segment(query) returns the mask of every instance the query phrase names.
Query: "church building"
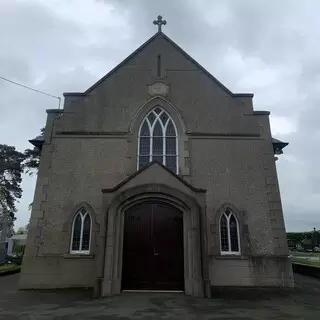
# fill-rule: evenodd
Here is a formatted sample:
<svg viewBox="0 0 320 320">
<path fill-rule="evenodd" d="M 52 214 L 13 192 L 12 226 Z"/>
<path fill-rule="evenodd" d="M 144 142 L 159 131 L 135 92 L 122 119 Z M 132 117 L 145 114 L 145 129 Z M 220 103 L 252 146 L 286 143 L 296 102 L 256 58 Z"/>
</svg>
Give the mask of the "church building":
<svg viewBox="0 0 320 320">
<path fill-rule="evenodd" d="M 42 289 L 80 287 L 93 287 L 97 296 L 111 296 L 126 290 L 176 290 L 192 296 L 208 297 L 216 290 L 227 287 L 293 287 L 292 265 L 289 259 L 283 215 L 275 162 L 287 144 L 271 137 L 268 111 L 253 110 L 253 93 L 233 93 L 191 57 L 161 30 L 165 23 L 160 15 L 154 22 L 158 29 L 155 34 L 115 68 L 84 92 L 64 92 L 64 109 L 48 109 L 44 136 L 29 141 L 41 150 L 41 158 L 20 281 L 20 289 Z"/>
</svg>

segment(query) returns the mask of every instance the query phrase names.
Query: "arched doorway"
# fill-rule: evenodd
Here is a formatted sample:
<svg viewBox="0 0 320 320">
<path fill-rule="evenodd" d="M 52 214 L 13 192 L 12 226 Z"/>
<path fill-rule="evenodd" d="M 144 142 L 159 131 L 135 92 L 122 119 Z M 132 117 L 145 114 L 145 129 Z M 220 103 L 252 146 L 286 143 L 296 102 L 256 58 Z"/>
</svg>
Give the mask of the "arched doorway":
<svg viewBox="0 0 320 320">
<path fill-rule="evenodd" d="M 132 207 L 125 211 L 124 224 L 123 253 L 122 282 L 122 290 L 184 290 L 184 278 L 183 213 L 175 207 L 169 204 L 161 202 L 145 202 Z"/>
</svg>

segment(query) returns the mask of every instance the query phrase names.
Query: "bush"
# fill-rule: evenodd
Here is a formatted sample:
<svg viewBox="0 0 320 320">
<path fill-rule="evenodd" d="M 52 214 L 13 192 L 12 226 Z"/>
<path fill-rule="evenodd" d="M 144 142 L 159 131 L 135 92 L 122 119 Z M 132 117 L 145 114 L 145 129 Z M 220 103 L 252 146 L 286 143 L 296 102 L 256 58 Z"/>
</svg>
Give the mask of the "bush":
<svg viewBox="0 0 320 320">
<path fill-rule="evenodd" d="M 14 243 L 13 246 L 12 251 L 15 255 L 19 256 L 23 256 L 25 249 L 25 245 L 20 245 L 16 243 Z"/>
<path fill-rule="evenodd" d="M 10 260 L 11 263 L 19 266 L 22 264 L 23 256 L 17 256 L 15 257 L 11 257 Z"/>
<path fill-rule="evenodd" d="M 15 264 L 19 266 L 22 264 L 23 257 L 25 249 L 25 245 L 21 245 L 17 244 L 14 243 L 13 250 L 14 256 L 7 256 L 7 262 L 9 262 L 13 264 Z"/>
</svg>

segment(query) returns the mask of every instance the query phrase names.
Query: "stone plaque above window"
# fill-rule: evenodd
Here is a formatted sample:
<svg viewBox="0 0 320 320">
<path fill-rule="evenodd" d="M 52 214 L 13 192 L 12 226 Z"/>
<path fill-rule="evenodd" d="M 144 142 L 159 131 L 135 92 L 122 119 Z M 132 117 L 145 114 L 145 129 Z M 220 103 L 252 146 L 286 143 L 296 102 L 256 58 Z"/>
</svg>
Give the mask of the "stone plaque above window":
<svg viewBox="0 0 320 320">
<path fill-rule="evenodd" d="M 151 96 L 158 95 L 163 95 L 163 96 L 167 95 L 169 91 L 169 87 L 164 84 L 160 82 L 156 82 L 148 87 L 149 91 L 149 93 Z"/>
</svg>

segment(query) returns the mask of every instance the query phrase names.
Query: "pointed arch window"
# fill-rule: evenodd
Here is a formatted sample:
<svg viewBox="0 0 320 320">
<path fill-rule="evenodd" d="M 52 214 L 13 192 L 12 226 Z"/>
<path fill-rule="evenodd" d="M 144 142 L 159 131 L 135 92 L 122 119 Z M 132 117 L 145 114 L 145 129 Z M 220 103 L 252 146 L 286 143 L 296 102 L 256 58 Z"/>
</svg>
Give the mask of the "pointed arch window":
<svg viewBox="0 0 320 320">
<path fill-rule="evenodd" d="M 70 253 L 75 253 L 88 254 L 90 253 L 91 231 L 91 217 L 89 213 L 85 208 L 81 208 L 76 214 L 73 220 L 72 227 L 71 243 L 70 248 Z"/>
<path fill-rule="evenodd" d="M 222 215 L 220 219 L 220 236 L 221 250 L 221 254 L 240 254 L 240 249 L 239 228 L 239 224 L 237 219 L 234 213 L 227 209 Z"/>
<path fill-rule="evenodd" d="M 176 173 L 178 173 L 178 140 L 176 127 L 171 117 L 161 108 L 158 106 L 149 112 L 143 121 L 140 128 L 139 133 L 138 162 L 138 170 L 152 161 L 157 161 L 163 164 Z"/>
</svg>

